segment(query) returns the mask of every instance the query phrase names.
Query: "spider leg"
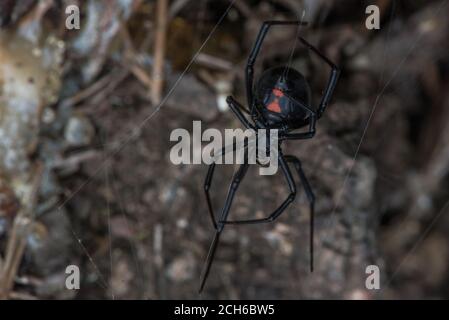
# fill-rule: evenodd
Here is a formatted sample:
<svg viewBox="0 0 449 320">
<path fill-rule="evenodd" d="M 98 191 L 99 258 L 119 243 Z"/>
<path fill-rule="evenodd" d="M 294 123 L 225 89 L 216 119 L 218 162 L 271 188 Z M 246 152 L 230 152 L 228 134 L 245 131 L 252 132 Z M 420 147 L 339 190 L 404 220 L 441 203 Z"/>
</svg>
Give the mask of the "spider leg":
<svg viewBox="0 0 449 320">
<path fill-rule="evenodd" d="M 319 106 L 317 112 L 318 118 L 321 117 L 330 101 L 337 83 L 340 73 L 340 71 L 338 67 L 325 56 L 316 48 L 309 43 L 303 38 L 299 37 L 300 41 L 320 58 L 326 62 L 331 68 L 331 73 L 325 90 Z"/>
<path fill-rule="evenodd" d="M 242 220 L 225 221 L 227 219 L 221 219 L 218 223 L 227 224 L 250 224 L 265 223 L 272 222 L 282 214 L 289 205 L 295 199 L 296 195 L 296 188 L 294 180 L 288 166 L 287 162 L 282 154 L 279 154 L 279 163 L 284 174 L 287 180 L 290 192 L 288 196 L 280 206 L 272 213 L 268 217 L 260 219 Z"/>
<path fill-rule="evenodd" d="M 226 100 L 229 106 L 234 113 L 237 117 L 247 129 L 255 129 L 254 125 L 245 117 L 241 110 L 245 110 L 245 112 L 248 112 L 240 103 L 231 96 L 228 96 Z"/>
<path fill-rule="evenodd" d="M 204 189 L 206 197 L 209 212 L 211 220 L 215 229 L 217 229 L 217 224 L 212 204 L 210 197 L 209 190 L 211 185 L 211 181 L 213 177 L 215 167 L 215 163 L 214 161 L 211 165 L 210 163 L 208 170 L 204 184 Z"/>
<path fill-rule="evenodd" d="M 209 166 L 205 181 L 204 182 L 203 188 L 205 193 L 206 198 L 208 207 L 208 211 L 213 225 L 216 230 L 217 228 L 217 223 L 212 203 L 210 196 L 210 192 L 209 192 L 211 185 L 215 169 L 216 163 L 217 162 L 212 162 Z M 221 149 L 217 152 L 217 156 L 221 156 L 225 154 L 228 149 L 231 148 L 231 144 Z M 232 152 L 236 151 L 238 147 L 236 141 L 233 141 L 232 148 Z M 246 149 L 248 146 L 248 141 L 245 141 L 241 147 Z M 244 151 L 247 152 L 247 150 Z"/>
<path fill-rule="evenodd" d="M 219 241 L 220 235 L 224 227 L 224 223 L 221 221 L 226 221 L 228 215 L 236 192 L 238 188 L 240 183 L 244 177 L 248 169 L 249 165 L 248 163 L 244 163 L 239 167 L 238 171 L 234 174 L 221 214 L 220 221 L 217 225 L 215 235 L 210 247 L 206 260 L 204 268 L 201 277 L 200 284 L 199 293 L 201 293 L 207 280 Z"/>
<path fill-rule="evenodd" d="M 310 269 L 313 273 L 314 254 L 313 247 L 314 241 L 314 211 L 315 197 L 313 192 L 302 168 L 300 160 L 297 157 L 288 155 L 290 156 L 284 156 L 287 162 L 293 163 L 298 174 L 305 191 L 307 197 L 310 205 L 310 237 L 309 241 L 310 247 Z"/>
<path fill-rule="evenodd" d="M 310 130 L 306 132 L 292 133 L 286 133 L 282 134 L 279 138 L 281 140 L 291 140 L 308 139 L 313 138 L 316 132 L 316 121 L 317 117 L 316 113 L 312 112 L 310 118 L 309 129 Z"/>
<path fill-rule="evenodd" d="M 299 21 L 265 21 L 262 25 L 252 49 L 248 58 L 246 69 L 246 86 L 248 105 L 251 111 L 253 111 L 253 91 L 254 66 L 257 57 L 259 53 L 264 40 L 271 26 L 280 25 L 296 25 L 300 26 L 303 25 L 307 25 L 307 22 Z"/>
</svg>

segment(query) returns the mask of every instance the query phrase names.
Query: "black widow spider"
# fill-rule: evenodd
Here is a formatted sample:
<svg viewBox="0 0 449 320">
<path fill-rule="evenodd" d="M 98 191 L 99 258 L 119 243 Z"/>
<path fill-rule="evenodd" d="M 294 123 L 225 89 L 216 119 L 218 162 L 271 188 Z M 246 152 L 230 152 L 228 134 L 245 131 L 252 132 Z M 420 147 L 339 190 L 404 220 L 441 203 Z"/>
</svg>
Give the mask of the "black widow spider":
<svg viewBox="0 0 449 320">
<path fill-rule="evenodd" d="M 298 38 L 304 45 L 331 67 L 331 73 L 321 101 L 317 109 L 311 107 L 311 95 L 309 86 L 304 76 L 296 70 L 287 66 L 271 68 L 263 72 L 256 86 L 253 86 L 254 66 L 256 59 L 266 35 L 272 26 L 296 25 L 307 25 L 307 22 L 295 21 L 265 21 L 260 30 L 253 48 L 249 56 L 246 68 L 246 87 L 249 110 L 245 108 L 230 95 L 227 99 L 227 103 L 237 117 L 247 129 L 267 129 L 267 133 L 270 129 L 277 129 L 279 142 L 285 140 L 308 139 L 314 137 L 316 121 L 321 117 L 329 103 L 338 79 L 340 71 L 334 64 L 314 47 L 301 37 Z M 250 220 L 228 221 L 227 219 L 234 196 L 249 167 L 248 161 L 244 161 L 234 175 L 218 223 L 216 220 L 209 193 L 211 182 L 215 167 L 215 161 L 210 165 L 205 181 L 204 186 L 209 212 L 216 232 L 209 251 L 201 279 L 199 291 L 201 293 L 207 279 L 221 234 L 225 224 L 251 224 L 271 222 L 278 218 L 295 198 L 296 194 L 296 188 L 294 180 L 287 163 L 292 163 L 298 174 L 310 204 L 310 268 L 313 272 L 313 245 L 314 205 L 315 197 L 301 166 L 300 160 L 295 156 L 283 154 L 279 143 L 278 150 L 278 163 L 286 178 L 290 192 L 288 196 L 278 208 L 266 218 Z M 308 125 L 308 132 L 289 132 Z M 251 117 L 253 123 L 244 116 L 243 111 Z"/>
</svg>

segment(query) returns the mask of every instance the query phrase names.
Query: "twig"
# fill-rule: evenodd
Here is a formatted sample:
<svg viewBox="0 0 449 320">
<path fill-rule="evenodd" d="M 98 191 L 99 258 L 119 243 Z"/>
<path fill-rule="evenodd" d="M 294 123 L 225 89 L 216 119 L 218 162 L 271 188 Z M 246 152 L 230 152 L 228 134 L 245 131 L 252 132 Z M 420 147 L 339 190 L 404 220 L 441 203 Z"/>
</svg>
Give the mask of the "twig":
<svg viewBox="0 0 449 320">
<path fill-rule="evenodd" d="M 221 58 L 213 56 L 208 54 L 203 53 L 199 53 L 197 57 L 196 62 L 197 64 L 201 64 L 207 67 L 225 71 L 229 71 L 233 68 L 233 64 L 230 62 Z"/>
<path fill-rule="evenodd" d="M 159 296 L 164 297 L 165 295 L 165 284 L 163 272 L 164 268 L 163 267 L 164 262 L 163 253 L 163 226 L 159 223 L 155 225 L 154 230 L 153 246 L 155 271 L 155 276 L 157 280 L 157 285 L 159 292 Z"/>
<path fill-rule="evenodd" d="M 38 300 L 38 298 L 37 297 L 24 292 L 11 292 L 9 296 L 9 298 L 16 300 Z"/>
<path fill-rule="evenodd" d="M 170 7 L 169 12 L 169 16 L 170 18 L 174 18 L 185 6 L 191 0 L 177 0 L 173 2 L 173 3 Z"/>
<path fill-rule="evenodd" d="M 157 11 L 156 32 L 155 37 L 154 58 L 153 71 L 152 73 L 153 83 L 151 87 L 151 97 L 153 104 L 157 104 L 160 102 L 161 98 L 164 80 L 163 73 L 165 55 L 166 47 L 166 35 L 168 23 L 167 15 L 168 7 L 168 0 L 157 0 Z"/>
<path fill-rule="evenodd" d="M 18 30 L 20 34 L 32 42 L 37 43 L 42 30 L 42 19 L 47 12 L 54 4 L 54 0 L 43 0 L 38 3 L 21 21 Z"/>
<path fill-rule="evenodd" d="M 127 28 L 125 24 L 122 24 L 121 29 L 121 34 L 125 47 L 125 55 L 124 53 L 126 64 L 125 62 L 125 67 L 145 86 L 150 93 L 153 85 L 153 82 L 151 78 L 141 65 L 140 65 L 138 57 Z"/>
<path fill-rule="evenodd" d="M 7 244 L 3 268 L 0 272 L 0 299 L 5 299 L 9 298 L 12 289 L 14 285 L 14 281 L 26 246 L 26 240 L 34 219 L 34 210 L 37 200 L 38 190 L 42 176 L 43 169 L 43 165 L 38 165 L 37 169 L 34 175 L 31 189 L 21 200 L 22 207 L 14 220 L 13 226 Z"/>
<path fill-rule="evenodd" d="M 90 97 L 98 92 L 108 85 L 111 81 L 116 75 L 117 72 L 110 72 L 110 73 L 106 75 L 88 87 L 74 95 L 74 96 L 64 99 L 61 103 L 61 105 L 66 106 L 73 106 Z"/>
<path fill-rule="evenodd" d="M 136 64 L 132 64 L 129 68 L 133 75 L 147 88 L 152 88 L 154 83 L 151 78 L 148 74 L 143 68 Z"/>
<path fill-rule="evenodd" d="M 254 19 L 258 20 L 257 16 L 254 14 L 254 10 L 253 10 L 243 1 L 236 1 L 235 4 L 235 6 L 240 12 L 242 14 L 248 19 Z"/>
<path fill-rule="evenodd" d="M 123 81 L 124 81 L 129 74 L 129 72 L 130 71 L 122 69 L 118 71 L 116 75 L 105 88 L 94 95 L 91 100 L 91 103 L 95 105 L 99 104 L 103 101 L 112 93 L 113 93 L 117 86 Z"/>
<path fill-rule="evenodd" d="M 81 152 L 79 153 L 69 157 L 55 161 L 52 165 L 52 168 L 57 169 L 63 168 L 66 167 L 72 167 L 77 166 L 83 162 L 93 159 L 99 156 L 100 154 L 98 151 L 94 150 L 87 150 L 89 151 Z"/>
</svg>

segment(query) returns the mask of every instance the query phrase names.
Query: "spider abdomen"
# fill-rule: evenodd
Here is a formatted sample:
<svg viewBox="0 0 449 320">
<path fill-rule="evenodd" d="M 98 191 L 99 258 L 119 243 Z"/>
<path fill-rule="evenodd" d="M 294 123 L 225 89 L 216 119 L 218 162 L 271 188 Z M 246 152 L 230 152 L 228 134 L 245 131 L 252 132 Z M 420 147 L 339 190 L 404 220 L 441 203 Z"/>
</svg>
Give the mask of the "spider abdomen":
<svg viewBox="0 0 449 320">
<path fill-rule="evenodd" d="M 311 106 L 311 95 L 309 86 L 306 79 L 301 73 L 294 69 L 289 67 L 276 67 L 267 70 L 262 74 L 257 84 L 256 91 L 256 105 L 270 127 L 281 127 L 287 125 L 292 129 L 301 127 L 308 124 L 309 112 L 298 104 L 299 102 L 307 106 Z"/>
</svg>

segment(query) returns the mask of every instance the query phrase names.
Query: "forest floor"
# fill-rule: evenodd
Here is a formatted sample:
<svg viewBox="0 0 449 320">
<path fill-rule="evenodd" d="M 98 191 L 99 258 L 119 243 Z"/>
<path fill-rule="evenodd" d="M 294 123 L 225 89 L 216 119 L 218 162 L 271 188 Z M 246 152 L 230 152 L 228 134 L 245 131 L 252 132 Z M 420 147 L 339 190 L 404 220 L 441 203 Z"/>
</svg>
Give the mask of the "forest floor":
<svg viewBox="0 0 449 320">
<path fill-rule="evenodd" d="M 293 205 L 273 224 L 226 227 L 203 298 L 281 299 L 310 298 L 447 298 L 449 294 L 449 201 L 449 58 L 448 1 L 372 1 L 381 8 L 381 30 L 366 30 L 365 5 L 357 1 L 302 1 L 219 1 L 213 5 L 206 1 L 171 1 L 163 20 L 155 18 L 156 1 L 105 2 L 87 1 L 82 6 L 82 30 L 65 30 L 63 5 L 48 1 L 3 2 L 0 12 L 0 41 L 7 42 L 0 51 L 0 65 L 14 65 L 30 52 L 29 46 L 16 38 L 24 38 L 43 52 L 41 67 L 22 59 L 35 85 L 50 96 L 38 96 L 44 107 L 30 116 L 42 118 L 37 126 L 22 119 L 15 103 L 28 99 L 20 89 L 16 100 L 1 95 L 2 129 L 17 116 L 18 137 L 0 132 L 16 142 L 13 166 L 7 162 L 6 142 L 0 145 L 0 241 L 0 286 L 10 298 L 73 298 L 170 299 L 197 298 L 199 278 L 213 233 L 203 188 L 207 165 L 174 165 L 170 160 L 170 133 L 179 127 L 192 131 L 193 121 L 201 120 L 202 130 L 242 127 L 230 111 L 219 107 L 224 96 L 232 94 L 240 101 L 245 102 L 244 76 L 246 59 L 263 20 L 298 18 L 306 6 L 304 19 L 311 23 L 299 32 L 341 68 L 342 74 L 330 106 L 318 123 L 314 139 L 284 143 L 284 153 L 298 155 L 316 196 L 315 272 L 309 273 L 309 204 L 301 186 Z M 319 102 L 330 70 L 295 40 L 296 29 L 270 31 L 257 62 L 256 77 L 268 67 L 289 63 L 307 76 L 315 103 Z M 264 217 L 286 198 L 288 188 L 281 175 L 262 177 L 252 165 L 234 200 L 231 216 L 243 218 Z M 210 192 L 217 212 L 223 203 L 235 166 L 218 165 Z M 81 268 L 81 290 L 65 290 L 65 268 L 72 263 Z M 381 269 L 381 290 L 365 290 L 366 266 L 376 264 Z M 2 68 L 0 83 L 12 80 L 21 84 L 22 74 L 18 68 L 9 79 Z M 15 234 L 24 218 L 33 220 L 23 233 Z M 22 185 L 30 186 L 30 199 L 17 195 Z M 166 22 L 166 44 L 157 39 Z M 65 48 L 63 55 L 48 47 L 53 43 Z M 12 285 L 6 286 L 7 271 L 12 272 Z M 52 54 L 52 62 L 45 64 L 45 54 Z"/>
</svg>

